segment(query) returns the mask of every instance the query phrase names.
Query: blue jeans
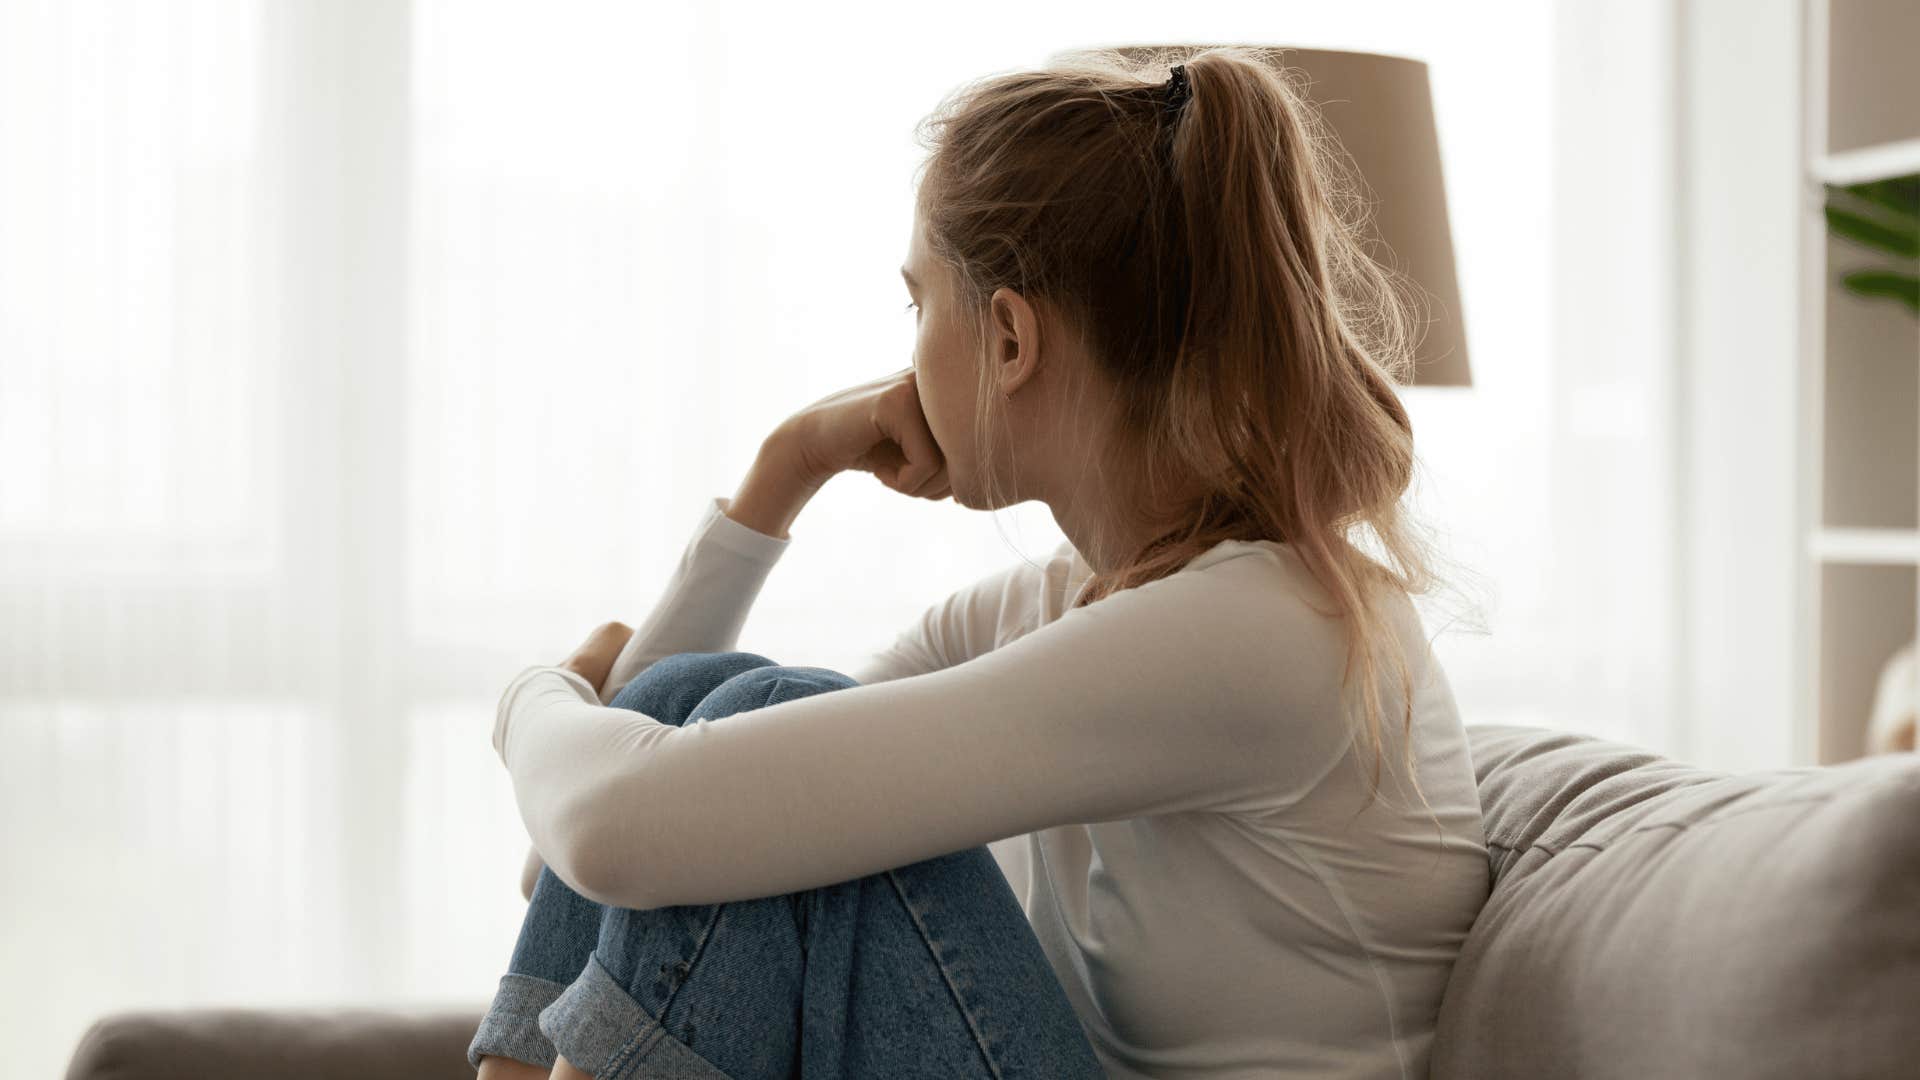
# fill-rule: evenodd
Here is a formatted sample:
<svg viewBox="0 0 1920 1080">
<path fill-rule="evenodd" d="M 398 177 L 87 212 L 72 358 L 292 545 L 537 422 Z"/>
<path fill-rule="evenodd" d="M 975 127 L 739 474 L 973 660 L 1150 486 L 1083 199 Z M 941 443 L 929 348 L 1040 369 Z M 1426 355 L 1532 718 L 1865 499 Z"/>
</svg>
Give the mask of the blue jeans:
<svg viewBox="0 0 1920 1080">
<path fill-rule="evenodd" d="M 651 1077 L 740 1080 L 834 1077 L 1102 1077 L 1090 1043 L 999 866 L 984 845 L 831 885 L 766 898 L 640 910 L 607 906 L 585 899 L 543 867 L 508 966 L 467 1054 L 472 1065 L 488 1054 L 550 1067 L 558 1054 L 599 1080 Z M 676 653 L 636 675 L 611 703 L 677 726 L 692 717 L 720 718 L 778 702 L 857 685 L 849 676 L 820 667 L 779 666 L 757 653 Z"/>
</svg>

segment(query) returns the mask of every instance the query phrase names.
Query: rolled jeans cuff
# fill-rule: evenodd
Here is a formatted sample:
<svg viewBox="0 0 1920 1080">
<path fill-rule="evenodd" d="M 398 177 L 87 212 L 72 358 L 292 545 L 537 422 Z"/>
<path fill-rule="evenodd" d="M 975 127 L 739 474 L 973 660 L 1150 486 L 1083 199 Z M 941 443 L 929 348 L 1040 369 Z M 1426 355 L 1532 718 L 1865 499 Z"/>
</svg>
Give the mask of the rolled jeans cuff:
<svg viewBox="0 0 1920 1080">
<path fill-rule="evenodd" d="M 517 973 L 509 973 L 502 976 L 496 993 L 467 1051 L 467 1060 L 477 1071 L 483 1055 L 503 1057 L 550 1069 L 555 1063 L 558 1051 L 538 1026 L 540 1014 L 568 988 L 565 984 Z"/>
<path fill-rule="evenodd" d="M 591 956 L 577 979 L 539 1015 L 540 1030 L 569 1062 L 599 1080 L 621 1080 L 640 1075 L 661 1080 L 731 1080 L 726 1074 L 667 1031 L 660 1021 L 640 1006 L 595 956 Z"/>
</svg>

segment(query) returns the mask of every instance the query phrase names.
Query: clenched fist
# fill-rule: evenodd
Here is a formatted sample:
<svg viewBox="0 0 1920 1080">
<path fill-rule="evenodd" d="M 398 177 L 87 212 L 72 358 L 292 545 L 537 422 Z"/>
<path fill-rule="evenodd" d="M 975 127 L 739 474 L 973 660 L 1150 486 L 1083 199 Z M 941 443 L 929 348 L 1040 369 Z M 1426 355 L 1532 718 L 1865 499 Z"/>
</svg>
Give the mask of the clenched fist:
<svg viewBox="0 0 1920 1080">
<path fill-rule="evenodd" d="M 808 481 L 818 487 L 836 474 L 849 469 L 870 472 L 889 488 L 903 494 L 928 499 L 946 498 L 951 494 L 944 458 L 927 423 L 916 385 L 914 367 L 908 368 L 835 393 L 794 414 L 787 424 L 795 435 L 793 450 Z"/>
</svg>

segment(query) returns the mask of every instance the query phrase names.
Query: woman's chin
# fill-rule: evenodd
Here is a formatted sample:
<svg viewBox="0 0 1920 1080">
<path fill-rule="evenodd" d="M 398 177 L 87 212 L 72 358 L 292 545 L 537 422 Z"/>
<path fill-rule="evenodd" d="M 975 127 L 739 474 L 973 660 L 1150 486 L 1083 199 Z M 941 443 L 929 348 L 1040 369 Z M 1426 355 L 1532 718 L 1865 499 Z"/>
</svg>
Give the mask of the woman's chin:
<svg viewBox="0 0 1920 1080">
<path fill-rule="evenodd" d="M 955 480 L 952 486 L 952 499 L 956 504 L 972 510 L 989 511 L 1006 508 L 1021 500 L 1008 497 L 1012 494 L 1007 491 L 998 489 L 990 493 L 981 490 L 970 482 L 971 478 Z"/>
<path fill-rule="evenodd" d="M 1010 493 L 997 487 L 989 491 L 975 481 L 975 477 L 969 475 L 956 482 L 954 486 L 955 501 L 971 510 L 990 511 L 1002 508 L 1011 504 L 1005 497 Z"/>
</svg>

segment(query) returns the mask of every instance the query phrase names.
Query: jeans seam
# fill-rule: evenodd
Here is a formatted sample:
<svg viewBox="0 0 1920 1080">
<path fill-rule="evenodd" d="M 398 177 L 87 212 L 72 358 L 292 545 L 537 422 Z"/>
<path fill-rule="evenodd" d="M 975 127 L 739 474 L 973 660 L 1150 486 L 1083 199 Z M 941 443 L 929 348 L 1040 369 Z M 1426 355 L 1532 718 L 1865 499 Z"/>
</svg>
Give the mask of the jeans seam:
<svg viewBox="0 0 1920 1080">
<path fill-rule="evenodd" d="M 657 1020 L 652 1024 L 643 1026 L 622 1048 L 608 1064 L 607 1070 L 617 1076 L 624 1074 L 629 1063 L 667 1034 L 664 1020 Z"/>
<path fill-rule="evenodd" d="M 1003 1074 L 973 1013 L 927 928 L 919 910 L 910 897 L 893 869 L 888 869 L 885 873 L 927 948 L 949 991 L 992 1076 L 998 1080 L 1002 1080 Z"/>
<path fill-rule="evenodd" d="M 764 708 L 779 703 L 777 699 L 780 690 L 786 681 L 783 677 L 777 676 L 768 684 L 766 698 L 759 707 Z"/>
<path fill-rule="evenodd" d="M 632 1058 L 643 1052 L 661 1037 L 667 1037 L 667 1016 L 673 1002 L 683 987 L 691 980 L 693 967 L 697 964 L 708 942 L 712 937 L 725 904 L 714 905 L 714 907 L 695 943 L 692 957 L 686 961 L 687 974 L 673 983 L 660 1007 L 655 1024 L 642 1027 L 614 1056 L 607 1067 L 610 1072 L 620 1073 Z"/>
</svg>

